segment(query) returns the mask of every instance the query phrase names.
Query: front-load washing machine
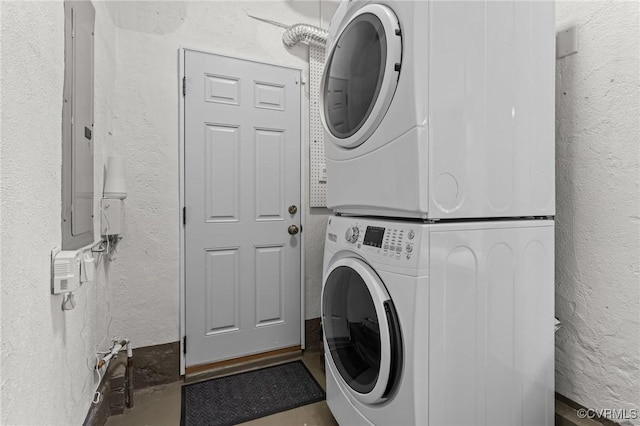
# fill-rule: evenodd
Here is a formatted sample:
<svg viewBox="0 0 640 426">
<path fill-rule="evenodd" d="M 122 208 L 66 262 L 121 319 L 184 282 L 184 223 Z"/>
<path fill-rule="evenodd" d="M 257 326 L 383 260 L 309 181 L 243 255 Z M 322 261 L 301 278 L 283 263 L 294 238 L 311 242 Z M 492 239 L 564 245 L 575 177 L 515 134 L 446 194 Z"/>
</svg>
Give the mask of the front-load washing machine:
<svg viewBox="0 0 640 426">
<path fill-rule="evenodd" d="M 325 150 L 327 165 L 327 206 L 337 212 L 364 215 L 441 219 L 554 215 L 554 127 L 555 37 L 554 4 L 550 1 L 409 1 L 375 0 L 371 1 L 343 1 L 331 21 L 325 69 L 321 82 L 321 119 L 325 128 Z"/>
<path fill-rule="evenodd" d="M 326 236 L 321 307 L 324 338 L 328 405 L 340 425 L 554 425 L 554 224 L 549 220 L 494 221 L 440 224 L 330 216 Z"/>
</svg>

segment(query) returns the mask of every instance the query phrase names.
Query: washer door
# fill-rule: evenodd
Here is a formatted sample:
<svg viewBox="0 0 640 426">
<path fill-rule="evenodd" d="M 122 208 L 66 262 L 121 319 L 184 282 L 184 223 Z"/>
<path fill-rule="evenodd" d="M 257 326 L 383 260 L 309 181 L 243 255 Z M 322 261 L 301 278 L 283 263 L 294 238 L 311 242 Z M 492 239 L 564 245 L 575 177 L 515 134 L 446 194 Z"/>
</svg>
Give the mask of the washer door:
<svg viewBox="0 0 640 426">
<path fill-rule="evenodd" d="M 391 9 L 379 4 L 372 4 L 362 8 L 351 17 L 330 47 L 321 84 L 321 116 L 323 124 L 333 142 L 344 148 L 353 148 L 363 144 L 379 125 L 388 109 L 396 89 L 401 67 L 402 51 L 402 38 L 397 18 Z"/>
<path fill-rule="evenodd" d="M 386 400 L 393 392 L 399 379 L 402 365 L 402 345 L 400 328 L 393 304 L 383 284 L 377 275 L 367 264 L 356 258 L 346 258 L 336 261 L 329 271 L 323 286 L 322 301 L 322 318 L 325 337 L 325 344 L 329 354 L 327 358 L 353 395 L 363 403 L 374 404 Z"/>
</svg>

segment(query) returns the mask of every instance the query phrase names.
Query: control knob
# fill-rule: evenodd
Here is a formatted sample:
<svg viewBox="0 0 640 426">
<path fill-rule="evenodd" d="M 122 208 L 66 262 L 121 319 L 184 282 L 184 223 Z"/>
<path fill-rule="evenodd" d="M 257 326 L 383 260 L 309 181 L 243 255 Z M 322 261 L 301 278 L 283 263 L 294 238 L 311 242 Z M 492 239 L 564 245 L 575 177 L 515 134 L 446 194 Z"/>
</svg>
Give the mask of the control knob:
<svg viewBox="0 0 640 426">
<path fill-rule="evenodd" d="M 348 242 L 352 243 L 356 243 L 358 239 L 359 235 L 359 230 L 357 226 L 349 226 L 346 231 L 345 234 L 345 238 Z"/>
</svg>

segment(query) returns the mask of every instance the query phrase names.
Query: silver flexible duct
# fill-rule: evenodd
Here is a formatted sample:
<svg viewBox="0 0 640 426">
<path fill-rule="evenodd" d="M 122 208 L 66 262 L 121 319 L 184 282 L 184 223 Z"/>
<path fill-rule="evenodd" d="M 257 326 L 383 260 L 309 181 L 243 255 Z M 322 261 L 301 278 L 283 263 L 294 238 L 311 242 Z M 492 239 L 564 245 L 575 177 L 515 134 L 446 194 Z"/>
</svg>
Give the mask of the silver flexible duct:
<svg viewBox="0 0 640 426">
<path fill-rule="evenodd" d="M 326 45 L 328 32 L 318 27 L 306 24 L 296 24 L 289 27 L 283 34 L 282 41 L 289 49 L 300 42 L 322 46 Z"/>
<path fill-rule="evenodd" d="M 322 46 L 326 45 L 328 32 L 321 28 L 306 24 L 295 24 L 290 26 L 274 21 L 254 16 L 248 14 L 249 17 L 281 28 L 285 28 L 282 39 L 286 47 L 291 48 L 300 42 Z"/>
</svg>

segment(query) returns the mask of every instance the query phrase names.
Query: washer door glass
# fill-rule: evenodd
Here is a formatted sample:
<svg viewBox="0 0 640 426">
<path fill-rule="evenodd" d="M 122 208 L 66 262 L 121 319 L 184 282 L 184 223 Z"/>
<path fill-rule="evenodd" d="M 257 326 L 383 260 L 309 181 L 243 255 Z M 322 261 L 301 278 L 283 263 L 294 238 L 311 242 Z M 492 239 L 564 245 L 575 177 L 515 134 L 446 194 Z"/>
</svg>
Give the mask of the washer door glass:
<svg viewBox="0 0 640 426">
<path fill-rule="evenodd" d="M 389 396 L 399 375 L 402 355 L 399 327 L 393 306 L 386 291 L 374 272 L 367 265 L 352 258 L 332 268 L 325 282 L 323 293 L 322 319 L 326 342 L 333 363 L 344 381 L 363 402 L 375 403 Z"/>
<path fill-rule="evenodd" d="M 353 148 L 363 143 L 377 127 L 386 113 L 396 88 L 401 64 L 402 39 L 397 19 L 391 10 L 386 6 L 375 4 L 365 6 L 354 15 L 339 34 L 332 46 L 326 64 L 322 82 L 322 114 L 325 127 L 335 139 L 335 143 L 346 148 Z"/>
</svg>

